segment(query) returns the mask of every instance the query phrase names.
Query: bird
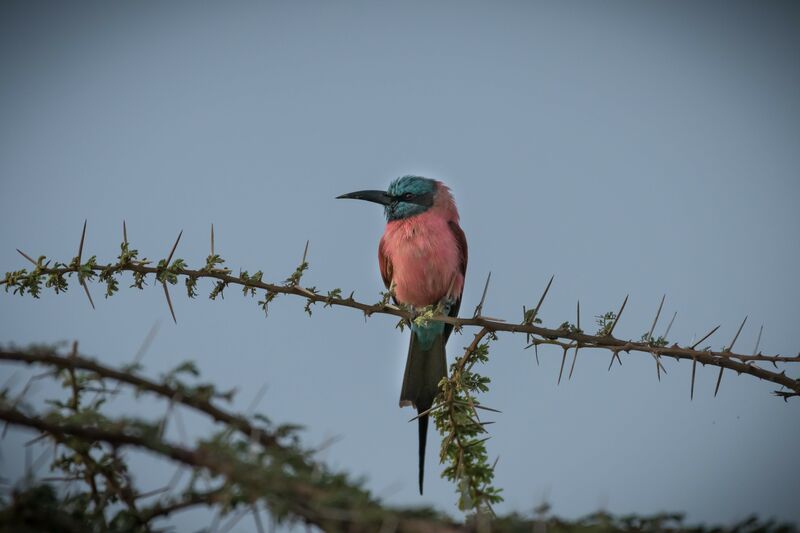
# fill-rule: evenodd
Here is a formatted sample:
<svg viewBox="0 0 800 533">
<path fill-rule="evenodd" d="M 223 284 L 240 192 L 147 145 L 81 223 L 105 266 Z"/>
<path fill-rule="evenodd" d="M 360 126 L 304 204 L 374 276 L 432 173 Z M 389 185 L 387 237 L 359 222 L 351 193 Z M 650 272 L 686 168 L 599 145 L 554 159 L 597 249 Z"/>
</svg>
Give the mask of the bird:
<svg viewBox="0 0 800 533">
<path fill-rule="evenodd" d="M 414 311 L 436 304 L 444 314 L 454 317 L 458 315 L 467 267 L 468 251 L 466 237 L 460 226 L 459 215 L 450 189 L 440 181 L 416 175 L 405 175 L 392 181 L 387 190 L 363 190 L 341 195 L 337 199 L 358 199 L 383 205 L 387 223 L 378 247 L 378 261 L 382 280 L 396 303 L 409 305 Z M 400 396 L 400 407 L 410 406 L 417 409 L 419 450 L 418 472 L 420 496 L 423 492 L 425 452 L 430 409 L 438 393 L 440 380 L 448 375 L 445 347 L 454 325 L 435 321 L 429 321 L 420 325 L 412 323 L 410 341 Z"/>
</svg>

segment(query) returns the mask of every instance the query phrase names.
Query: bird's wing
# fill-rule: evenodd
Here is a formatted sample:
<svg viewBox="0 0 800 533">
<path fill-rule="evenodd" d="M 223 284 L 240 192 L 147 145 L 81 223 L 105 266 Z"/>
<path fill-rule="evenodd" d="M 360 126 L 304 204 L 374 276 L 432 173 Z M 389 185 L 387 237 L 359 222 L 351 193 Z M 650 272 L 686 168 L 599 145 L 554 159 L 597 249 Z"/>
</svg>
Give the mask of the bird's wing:
<svg viewBox="0 0 800 533">
<path fill-rule="evenodd" d="M 460 260 L 460 269 L 461 273 L 465 278 L 468 258 L 468 250 L 466 238 L 464 232 L 457 223 L 449 220 L 448 225 L 456 241 L 459 248 Z M 459 293 L 450 309 L 449 316 L 457 317 L 460 307 L 461 301 L 461 293 Z M 445 324 L 444 335 L 444 342 L 446 343 L 453 329 L 453 325 L 449 324 Z"/>
<path fill-rule="evenodd" d="M 387 253 L 384 239 L 382 238 L 379 244 L 378 254 L 380 273 L 385 286 L 388 290 L 392 281 L 392 273 L 393 271 L 391 261 Z"/>
<path fill-rule="evenodd" d="M 457 223 L 453 221 L 448 222 L 449 227 L 455 238 L 459 248 L 461 262 L 460 267 L 461 273 L 465 276 L 467 267 L 468 253 L 467 243 L 465 235 L 463 231 Z"/>
</svg>

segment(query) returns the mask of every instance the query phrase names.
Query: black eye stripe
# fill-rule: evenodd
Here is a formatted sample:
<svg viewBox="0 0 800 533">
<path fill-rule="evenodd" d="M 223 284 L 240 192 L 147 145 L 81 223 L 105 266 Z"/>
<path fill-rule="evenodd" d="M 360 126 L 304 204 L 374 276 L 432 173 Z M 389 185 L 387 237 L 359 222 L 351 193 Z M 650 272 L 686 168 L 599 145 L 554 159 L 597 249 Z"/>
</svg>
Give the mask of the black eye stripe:
<svg viewBox="0 0 800 533">
<path fill-rule="evenodd" d="M 416 204 L 425 207 L 430 207 L 433 203 L 433 192 L 418 194 L 407 192 L 407 193 L 391 195 L 392 200 L 395 205 L 399 202 Z"/>
</svg>

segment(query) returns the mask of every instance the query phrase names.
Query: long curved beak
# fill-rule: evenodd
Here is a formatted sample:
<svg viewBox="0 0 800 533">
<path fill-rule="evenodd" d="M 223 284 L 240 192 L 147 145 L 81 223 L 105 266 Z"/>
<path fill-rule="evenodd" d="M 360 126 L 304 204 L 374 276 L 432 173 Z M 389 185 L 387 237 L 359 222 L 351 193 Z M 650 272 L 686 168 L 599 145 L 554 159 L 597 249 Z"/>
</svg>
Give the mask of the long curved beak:
<svg viewBox="0 0 800 533">
<path fill-rule="evenodd" d="M 376 190 L 364 190 L 345 194 L 335 197 L 338 199 L 357 199 L 377 203 L 385 206 L 390 204 L 392 202 L 392 198 L 384 191 Z"/>
</svg>

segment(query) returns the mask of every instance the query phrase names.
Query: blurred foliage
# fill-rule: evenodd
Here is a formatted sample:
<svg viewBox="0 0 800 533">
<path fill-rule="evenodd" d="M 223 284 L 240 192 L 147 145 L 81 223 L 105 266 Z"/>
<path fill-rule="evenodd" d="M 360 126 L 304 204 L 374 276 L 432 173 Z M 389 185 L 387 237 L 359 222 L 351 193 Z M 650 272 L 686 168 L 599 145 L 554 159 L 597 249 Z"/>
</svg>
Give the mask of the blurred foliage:
<svg viewBox="0 0 800 533">
<path fill-rule="evenodd" d="M 550 516 L 527 517 L 517 513 L 496 517 L 479 525 L 477 520 L 470 519 L 460 526 L 443 521 L 439 530 L 438 520 L 443 517 L 430 509 L 405 510 L 407 516 L 420 519 L 421 531 L 491 531 L 495 533 L 596 533 L 634 532 L 641 533 L 675 532 L 696 533 L 793 533 L 799 531 L 795 525 L 771 520 L 761 520 L 753 516 L 727 526 L 688 525 L 684 521 L 683 515 L 678 513 L 666 513 L 647 516 L 627 515 L 615 516 L 605 512 L 597 512 L 581 518 L 571 520 Z M 121 514 L 109 523 L 99 519 L 95 513 L 89 511 L 85 495 L 66 498 L 53 486 L 45 483 L 35 483 L 16 488 L 9 496 L 0 500 L 0 533 L 40 533 L 46 531 L 70 533 L 75 532 L 103 532 L 122 533 L 144 531 Z"/>
</svg>

